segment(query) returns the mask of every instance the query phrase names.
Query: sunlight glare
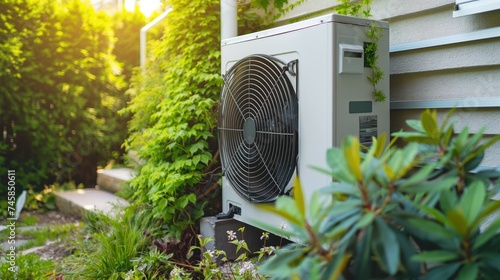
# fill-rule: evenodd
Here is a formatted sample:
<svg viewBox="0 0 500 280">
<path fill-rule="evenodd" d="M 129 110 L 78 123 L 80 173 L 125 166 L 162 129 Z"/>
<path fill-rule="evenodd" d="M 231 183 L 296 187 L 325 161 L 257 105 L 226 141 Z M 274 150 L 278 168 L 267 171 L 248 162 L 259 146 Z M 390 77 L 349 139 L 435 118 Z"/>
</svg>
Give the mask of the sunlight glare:
<svg viewBox="0 0 500 280">
<path fill-rule="evenodd" d="M 143 14 L 147 17 L 149 17 L 159 6 L 160 8 L 160 1 L 162 0 L 137 0 L 139 1 L 133 0 L 126 0 L 125 3 L 125 8 L 128 10 L 133 11 L 136 2 L 138 2 L 140 8 Z"/>
</svg>

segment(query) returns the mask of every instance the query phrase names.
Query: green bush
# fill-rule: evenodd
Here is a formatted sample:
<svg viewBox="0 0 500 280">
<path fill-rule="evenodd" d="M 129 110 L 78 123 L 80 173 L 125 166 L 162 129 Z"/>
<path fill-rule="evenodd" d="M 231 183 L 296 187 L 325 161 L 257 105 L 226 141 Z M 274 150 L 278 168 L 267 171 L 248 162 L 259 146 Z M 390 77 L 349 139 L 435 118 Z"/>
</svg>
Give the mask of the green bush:
<svg viewBox="0 0 500 280">
<path fill-rule="evenodd" d="M 84 218 L 86 238 L 89 241 L 84 241 L 78 246 L 78 250 L 71 256 L 65 259 L 60 267 L 61 272 L 64 276 L 64 279 L 120 279 L 122 273 L 126 273 L 134 269 L 135 264 L 133 260 L 145 254 L 150 241 L 144 232 L 156 230 L 159 227 L 157 221 L 151 217 L 151 212 L 146 209 L 131 206 L 121 210 L 115 217 L 98 212 L 86 212 Z"/>
<path fill-rule="evenodd" d="M 404 147 L 385 146 L 386 135 L 380 136 L 366 152 L 360 152 L 360 145 L 357 139 L 348 136 L 340 148 L 332 148 L 328 153 L 329 172 L 335 181 L 332 185 L 316 192 L 309 204 L 305 205 L 300 184 L 296 185 L 294 192 L 295 197 L 281 197 L 270 211 L 287 219 L 292 229 L 290 233 L 279 229 L 271 230 L 299 239 L 302 244 L 295 244 L 282 248 L 262 266 L 262 271 L 278 279 L 364 279 L 384 279 L 388 278 L 408 279 L 495 279 L 500 271 L 498 264 L 500 260 L 500 219 L 490 215 L 500 208 L 500 201 L 490 199 L 499 189 L 494 180 L 500 176 L 499 172 L 491 170 L 476 171 L 487 148 L 500 139 L 500 135 L 482 142 L 482 131 L 471 136 L 467 128 L 456 134 L 447 117 L 442 125 L 438 125 L 436 111 L 426 110 L 419 119 L 406 122 L 415 132 L 399 132 L 394 135 L 410 142 Z"/>
<path fill-rule="evenodd" d="M 95 13 L 89 3 L 77 0 L 62 1 L 38 0 L 7 0 L 0 3 L 0 95 L 0 127 L 3 136 L 0 140 L 0 174 L 6 174 L 6 169 L 16 170 L 18 186 L 32 185 L 37 189 L 54 182 L 72 180 L 94 186 L 97 166 L 119 156 L 121 143 L 125 137 L 125 128 L 121 134 L 116 132 L 126 125 L 116 113 L 123 106 L 120 88 L 124 85 L 119 76 L 118 66 L 112 53 L 113 35 L 108 15 Z"/>
<path fill-rule="evenodd" d="M 166 3 L 174 9 L 167 17 L 163 36 L 160 41 L 150 40 L 147 67 L 132 77 L 133 86 L 129 92 L 132 99 L 130 105 L 123 111 L 133 115 L 129 125 L 130 136 L 125 145 L 127 149 L 135 151 L 144 164 L 139 167 L 138 176 L 134 178 L 127 193 L 132 193 L 131 198 L 138 203 L 144 203 L 150 205 L 155 216 L 169 222 L 164 231 L 178 239 L 186 227 L 193 225 L 204 213 L 210 215 L 220 211 L 218 176 L 219 168 L 215 135 L 216 119 L 216 109 L 222 81 L 220 74 L 220 1 L 201 1 L 171 0 Z M 249 3 L 239 6 L 239 29 L 241 34 L 255 30 L 260 27 L 260 18 L 254 13 L 248 12 L 252 7 Z"/>
<path fill-rule="evenodd" d="M 183 230 L 202 215 L 203 201 L 197 201 L 197 195 L 202 193 L 203 180 L 210 180 L 209 171 L 215 159 L 211 156 L 216 150 L 214 135 L 215 123 L 215 107 L 221 83 L 219 74 L 220 65 L 219 36 L 220 30 L 218 1 L 197 1 L 178 0 L 169 2 L 173 10 L 168 16 L 163 38 L 156 46 L 151 54 L 153 58 L 148 61 L 148 66 L 143 75 L 135 78 L 135 86 L 132 92 L 132 101 L 126 112 L 134 113 L 130 125 L 131 135 L 126 147 L 136 151 L 145 164 L 140 167 L 140 172 L 131 182 L 136 202 L 152 205 L 154 216 L 168 221 L 168 232 L 178 238 Z"/>
<path fill-rule="evenodd" d="M 146 23 L 146 17 L 137 9 L 130 11 L 123 9 L 112 16 L 113 27 L 114 35 L 116 39 L 113 49 L 113 53 L 117 60 L 117 61 L 121 63 L 121 73 L 124 77 L 125 81 L 129 82 L 133 74 L 135 68 L 140 65 L 140 30 Z"/>
</svg>

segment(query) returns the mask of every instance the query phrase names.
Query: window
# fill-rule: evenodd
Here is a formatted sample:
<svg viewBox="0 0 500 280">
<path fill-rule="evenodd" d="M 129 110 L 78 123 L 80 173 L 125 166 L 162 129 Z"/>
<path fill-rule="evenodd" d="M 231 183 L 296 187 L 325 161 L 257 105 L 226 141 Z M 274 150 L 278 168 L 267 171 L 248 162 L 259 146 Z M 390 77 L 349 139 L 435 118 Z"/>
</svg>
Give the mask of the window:
<svg viewBox="0 0 500 280">
<path fill-rule="evenodd" d="M 500 9 L 500 0 L 456 0 L 455 10 L 453 13 L 453 17 L 457 17 L 467 15 L 479 13 Z"/>
</svg>

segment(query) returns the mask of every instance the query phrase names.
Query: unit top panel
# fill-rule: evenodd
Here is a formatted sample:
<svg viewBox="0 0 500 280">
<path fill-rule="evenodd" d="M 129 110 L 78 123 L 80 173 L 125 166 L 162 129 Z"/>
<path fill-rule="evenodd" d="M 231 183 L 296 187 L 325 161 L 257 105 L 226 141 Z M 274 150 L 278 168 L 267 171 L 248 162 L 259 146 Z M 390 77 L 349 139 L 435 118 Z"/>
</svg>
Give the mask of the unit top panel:
<svg viewBox="0 0 500 280">
<path fill-rule="evenodd" d="M 223 46 L 242 42 L 252 40 L 273 36 L 298 30 L 312 27 L 324 24 L 338 23 L 345 24 L 349 24 L 363 26 L 370 26 L 373 20 L 335 14 L 329 14 L 318 17 L 286 25 L 265 30 L 240 36 L 230 38 L 222 40 L 221 45 Z M 389 28 L 388 22 L 380 21 L 376 21 L 377 27 L 385 29 Z"/>
</svg>

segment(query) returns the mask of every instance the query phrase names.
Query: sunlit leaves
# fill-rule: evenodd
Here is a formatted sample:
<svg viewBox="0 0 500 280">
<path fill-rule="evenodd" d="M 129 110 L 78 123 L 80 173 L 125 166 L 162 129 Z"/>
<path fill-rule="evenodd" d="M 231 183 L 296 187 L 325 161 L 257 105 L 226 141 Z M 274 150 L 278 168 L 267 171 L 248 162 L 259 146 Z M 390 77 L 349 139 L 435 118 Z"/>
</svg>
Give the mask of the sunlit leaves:
<svg viewBox="0 0 500 280">
<path fill-rule="evenodd" d="M 103 14 L 97 14 L 89 4 L 83 1 L 15 0 L 7 0 L 0 3 L 0 61 L 1 69 L 0 104 L 2 111 L 0 118 L 0 127 L 7 132 L 6 143 L 9 143 L 11 149 L 0 152 L 0 158 L 5 156 L 7 160 L 3 165 L 19 171 L 26 175 L 19 178 L 20 186 L 29 184 L 40 187 L 55 180 L 64 181 L 69 179 L 89 185 L 95 185 L 95 171 L 98 165 L 104 165 L 110 160 L 119 158 L 121 144 L 126 134 L 126 122 L 115 113 L 123 106 L 119 89 L 124 86 L 118 75 L 117 62 L 111 53 L 114 39 L 108 17 Z"/>
<path fill-rule="evenodd" d="M 360 149 L 359 140 L 353 137 L 347 137 L 344 141 L 342 145 L 342 151 L 344 152 L 344 156 L 346 160 L 347 165 L 351 174 L 353 174 L 358 181 L 361 181 L 363 176 L 362 175 L 360 165 Z"/>
<path fill-rule="evenodd" d="M 134 76 L 133 99 L 126 111 L 134 115 L 130 124 L 131 135 L 126 148 L 138 151 L 138 156 L 146 162 L 132 183 L 136 200 L 152 204 L 156 215 L 170 221 L 168 230 L 170 235 L 177 236 L 198 217 L 190 217 L 195 213 L 201 213 L 206 197 L 200 202 L 192 197 L 207 195 L 199 188 L 205 184 L 212 185 L 211 178 L 217 174 L 212 170 L 208 170 L 211 166 L 216 167 L 214 136 L 217 102 L 220 90 L 221 80 L 220 76 L 219 1 L 198 1 L 176 0 L 169 3 L 174 10 L 167 16 L 161 40 L 150 40 L 147 68 Z M 182 197 L 190 196 L 187 200 Z"/>
</svg>

